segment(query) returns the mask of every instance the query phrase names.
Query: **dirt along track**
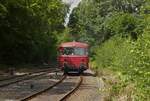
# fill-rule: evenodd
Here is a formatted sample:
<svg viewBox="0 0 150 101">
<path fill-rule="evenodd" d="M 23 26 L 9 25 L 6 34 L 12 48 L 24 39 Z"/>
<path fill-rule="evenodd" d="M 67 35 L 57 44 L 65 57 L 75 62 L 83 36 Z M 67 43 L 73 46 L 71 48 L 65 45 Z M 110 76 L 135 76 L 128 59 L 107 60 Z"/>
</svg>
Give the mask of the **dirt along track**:
<svg viewBox="0 0 150 101">
<path fill-rule="evenodd" d="M 88 70 L 83 74 L 83 78 L 84 78 L 81 85 L 78 90 L 67 99 L 65 100 L 68 101 L 104 101 L 103 98 L 103 94 L 101 94 L 100 89 L 103 89 L 104 84 L 103 83 L 97 76 L 96 78 L 94 72 L 90 71 L 92 70 Z"/>
<path fill-rule="evenodd" d="M 56 82 L 62 77 L 63 73 L 59 71 L 57 74 L 54 70 L 53 72 L 51 71 L 47 72 L 43 72 L 41 74 L 43 73 L 43 75 L 37 76 L 37 77 L 34 75 L 32 75 L 36 77 L 33 78 L 27 79 L 11 84 L 4 87 L 1 87 L 0 92 L 0 101 L 19 101 L 19 99 L 20 99 L 31 94 L 32 93 L 34 93 L 41 90 L 42 89 L 43 89 L 48 86 Z"/>
</svg>

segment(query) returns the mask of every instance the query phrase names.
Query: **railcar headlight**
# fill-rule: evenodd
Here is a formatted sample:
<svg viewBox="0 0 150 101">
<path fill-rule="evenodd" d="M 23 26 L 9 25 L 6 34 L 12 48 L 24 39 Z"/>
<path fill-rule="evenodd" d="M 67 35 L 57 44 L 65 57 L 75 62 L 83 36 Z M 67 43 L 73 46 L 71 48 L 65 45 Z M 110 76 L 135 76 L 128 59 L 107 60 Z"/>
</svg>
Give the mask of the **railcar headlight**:
<svg viewBox="0 0 150 101">
<path fill-rule="evenodd" d="M 85 60 L 83 59 L 80 61 L 85 62 Z"/>
<path fill-rule="evenodd" d="M 64 62 L 67 62 L 66 58 L 65 60 L 64 58 Z"/>
</svg>

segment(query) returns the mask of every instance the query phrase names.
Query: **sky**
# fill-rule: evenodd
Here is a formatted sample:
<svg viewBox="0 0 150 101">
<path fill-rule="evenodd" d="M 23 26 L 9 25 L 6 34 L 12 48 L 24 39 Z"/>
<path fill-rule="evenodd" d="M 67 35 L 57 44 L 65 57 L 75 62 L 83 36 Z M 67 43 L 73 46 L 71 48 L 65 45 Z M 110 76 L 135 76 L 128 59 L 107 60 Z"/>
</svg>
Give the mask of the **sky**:
<svg viewBox="0 0 150 101">
<path fill-rule="evenodd" d="M 68 25 L 70 16 L 74 8 L 78 6 L 78 4 L 82 1 L 80 0 L 62 0 L 63 2 L 70 5 L 69 10 L 69 11 L 66 16 L 64 26 L 67 26 Z"/>
</svg>

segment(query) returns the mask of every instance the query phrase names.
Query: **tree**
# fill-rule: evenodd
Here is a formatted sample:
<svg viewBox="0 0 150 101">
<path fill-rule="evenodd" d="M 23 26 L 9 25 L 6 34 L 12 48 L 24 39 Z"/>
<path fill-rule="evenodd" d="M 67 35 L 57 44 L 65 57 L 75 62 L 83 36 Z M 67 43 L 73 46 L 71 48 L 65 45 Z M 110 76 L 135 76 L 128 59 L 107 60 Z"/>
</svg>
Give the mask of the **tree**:
<svg viewBox="0 0 150 101">
<path fill-rule="evenodd" d="M 8 0 L 0 1 L 0 63 L 10 64 L 31 63 L 40 63 L 44 61 L 49 61 L 49 59 L 53 57 L 55 46 L 56 48 L 57 39 L 55 34 L 60 33 L 62 32 L 64 28 L 63 25 L 64 19 L 66 12 L 66 8 L 64 4 L 61 1 L 57 0 Z"/>
</svg>

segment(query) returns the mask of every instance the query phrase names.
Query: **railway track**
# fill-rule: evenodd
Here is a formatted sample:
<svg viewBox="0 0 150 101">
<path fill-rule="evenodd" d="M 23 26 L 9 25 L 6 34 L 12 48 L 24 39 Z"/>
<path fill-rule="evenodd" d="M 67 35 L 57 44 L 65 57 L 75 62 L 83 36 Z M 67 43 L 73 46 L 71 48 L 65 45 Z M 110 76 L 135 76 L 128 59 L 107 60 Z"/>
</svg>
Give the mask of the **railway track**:
<svg viewBox="0 0 150 101">
<path fill-rule="evenodd" d="M 43 94 L 48 91 L 52 90 L 53 88 L 58 87 L 59 89 L 58 85 L 60 85 L 67 77 L 65 74 L 59 81 L 52 85 L 38 92 L 24 98 L 19 101 L 28 101 L 33 99 Z M 83 77 L 81 76 L 76 77 L 80 79 L 79 80 L 76 84 L 75 87 L 74 87 L 70 89 L 72 90 L 68 91 L 59 98 L 59 101 L 65 101 L 68 97 L 69 99 L 69 95 L 70 96 L 80 87 L 81 83 L 82 85 Z M 43 99 L 38 100 L 40 101 Z M 45 101 L 44 99 L 43 101 Z"/>
<path fill-rule="evenodd" d="M 79 89 L 80 85 L 81 85 L 83 80 L 83 76 L 80 76 L 80 80 L 79 81 L 75 87 L 75 88 L 68 92 L 65 96 L 60 99 L 60 101 L 66 101 L 68 97 L 69 98 L 74 92 L 75 94 L 75 91 Z"/>
<path fill-rule="evenodd" d="M 47 88 L 40 91 L 31 95 L 24 98 L 19 101 L 26 101 L 30 100 L 35 97 L 42 94 L 43 93 L 51 89 L 56 86 L 63 81 L 66 77 L 67 76 L 63 76 L 59 81 L 52 85 L 48 87 Z"/>
<path fill-rule="evenodd" d="M 55 70 L 47 69 L 45 70 L 37 71 L 35 72 L 22 75 L 12 78 L 8 79 L 6 79 L 0 82 L 0 88 L 13 84 L 26 80 L 27 80 L 41 76 L 46 74 L 47 73 L 58 71 L 60 70 Z"/>
<path fill-rule="evenodd" d="M 22 77 L 33 74 L 33 73 L 37 73 L 42 72 L 53 69 L 55 68 L 48 68 L 50 69 L 45 69 L 39 70 L 35 72 L 31 72 L 20 75 L 15 75 L 10 77 L 6 77 L 2 79 L 0 79 L 0 82 L 7 81 L 5 80 L 10 80 L 16 78 Z"/>
</svg>

